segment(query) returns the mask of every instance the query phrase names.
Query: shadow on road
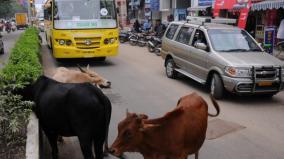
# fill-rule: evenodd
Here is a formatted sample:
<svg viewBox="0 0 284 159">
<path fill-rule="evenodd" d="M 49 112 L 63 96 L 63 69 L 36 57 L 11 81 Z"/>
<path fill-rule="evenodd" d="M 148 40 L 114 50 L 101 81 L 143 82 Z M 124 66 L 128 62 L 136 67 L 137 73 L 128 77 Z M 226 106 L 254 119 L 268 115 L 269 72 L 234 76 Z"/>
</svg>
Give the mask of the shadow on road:
<svg viewBox="0 0 284 159">
<path fill-rule="evenodd" d="M 114 65 L 110 60 L 109 62 L 106 58 L 106 61 L 100 61 L 94 58 L 90 58 L 92 59 L 65 59 L 55 60 L 58 62 L 56 62 L 58 67 L 77 67 L 78 64 L 83 67 L 87 67 L 87 65 L 90 65 L 90 67 L 109 67 Z"/>
</svg>

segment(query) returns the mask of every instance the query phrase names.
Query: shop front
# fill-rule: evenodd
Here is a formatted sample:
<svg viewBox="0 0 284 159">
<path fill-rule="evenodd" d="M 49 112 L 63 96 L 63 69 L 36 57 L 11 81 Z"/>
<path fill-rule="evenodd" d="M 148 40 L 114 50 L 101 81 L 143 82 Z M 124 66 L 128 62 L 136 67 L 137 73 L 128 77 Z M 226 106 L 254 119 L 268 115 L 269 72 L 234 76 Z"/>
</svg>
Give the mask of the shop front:
<svg viewBox="0 0 284 159">
<path fill-rule="evenodd" d="M 255 3 L 252 5 L 249 19 L 255 19 L 255 35 L 254 35 L 258 42 L 262 42 L 264 46 L 268 52 L 272 53 L 273 49 L 274 45 L 275 46 L 279 39 L 277 39 L 277 32 L 279 29 L 281 21 L 284 20 L 284 0 L 268 0 L 257 3 Z"/>
</svg>

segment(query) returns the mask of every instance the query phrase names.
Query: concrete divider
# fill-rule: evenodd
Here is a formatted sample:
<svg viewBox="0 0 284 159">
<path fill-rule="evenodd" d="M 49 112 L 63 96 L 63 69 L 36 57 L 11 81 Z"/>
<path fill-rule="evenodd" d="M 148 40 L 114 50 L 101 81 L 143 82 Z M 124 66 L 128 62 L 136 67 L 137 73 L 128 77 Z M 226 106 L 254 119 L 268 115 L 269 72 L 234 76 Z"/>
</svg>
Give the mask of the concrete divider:
<svg viewBox="0 0 284 159">
<path fill-rule="evenodd" d="M 40 159 L 40 144 L 39 139 L 40 141 L 39 134 L 39 125 L 38 120 L 35 114 L 32 112 L 29 118 L 29 122 L 27 128 L 27 132 L 26 149 L 26 159 Z"/>
</svg>

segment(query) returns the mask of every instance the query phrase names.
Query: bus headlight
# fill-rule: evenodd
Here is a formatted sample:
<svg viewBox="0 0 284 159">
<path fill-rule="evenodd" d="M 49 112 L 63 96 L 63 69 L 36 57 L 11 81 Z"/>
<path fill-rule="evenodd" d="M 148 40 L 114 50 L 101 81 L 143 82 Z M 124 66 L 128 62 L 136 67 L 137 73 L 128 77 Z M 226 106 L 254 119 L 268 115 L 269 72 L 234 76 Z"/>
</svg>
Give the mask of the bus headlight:
<svg viewBox="0 0 284 159">
<path fill-rule="evenodd" d="M 110 38 L 109 43 L 110 41 L 110 45 L 111 44 L 115 43 L 115 39 L 114 38 Z"/>
<path fill-rule="evenodd" d="M 59 40 L 59 44 L 62 45 L 66 44 L 65 43 L 65 40 L 61 40 L 63 39 Z"/>
</svg>

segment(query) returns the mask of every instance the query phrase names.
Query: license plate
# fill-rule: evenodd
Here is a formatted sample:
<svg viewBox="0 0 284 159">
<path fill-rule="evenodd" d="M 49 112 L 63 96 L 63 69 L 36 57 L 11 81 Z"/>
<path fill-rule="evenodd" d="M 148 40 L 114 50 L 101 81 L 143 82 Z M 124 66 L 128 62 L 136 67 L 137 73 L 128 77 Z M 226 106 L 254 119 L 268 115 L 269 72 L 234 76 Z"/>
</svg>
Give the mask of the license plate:
<svg viewBox="0 0 284 159">
<path fill-rule="evenodd" d="M 94 51 L 82 51 L 82 53 L 88 53 L 86 54 L 93 53 L 94 53 Z"/>
<path fill-rule="evenodd" d="M 272 84 L 272 82 L 268 82 L 264 81 L 266 82 L 259 82 L 258 85 L 261 86 L 271 86 Z"/>
</svg>

